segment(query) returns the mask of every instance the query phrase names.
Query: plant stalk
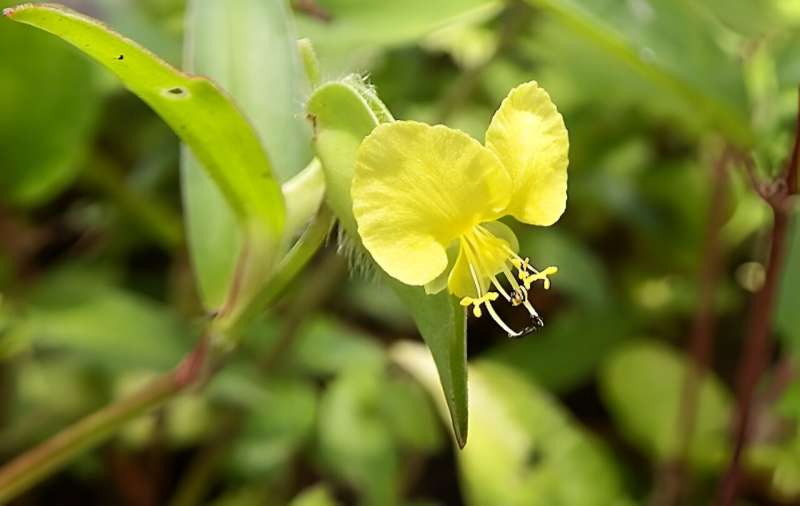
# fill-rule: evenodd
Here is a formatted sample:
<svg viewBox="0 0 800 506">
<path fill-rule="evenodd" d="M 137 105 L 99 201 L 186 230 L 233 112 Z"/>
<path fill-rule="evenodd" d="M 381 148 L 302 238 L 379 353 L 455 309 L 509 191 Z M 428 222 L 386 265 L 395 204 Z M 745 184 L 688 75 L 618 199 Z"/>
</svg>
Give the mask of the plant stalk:
<svg viewBox="0 0 800 506">
<path fill-rule="evenodd" d="M 725 207 L 728 188 L 728 164 L 730 160 L 730 151 L 726 146 L 715 162 L 710 180 L 712 191 L 698 280 L 699 290 L 699 304 L 695 314 L 689 339 L 689 350 L 691 358 L 684 380 L 677 421 L 677 457 L 675 461 L 667 464 L 660 477 L 654 501 L 654 505 L 663 506 L 679 504 L 686 491 L 688 467 L 692 439 L 696 425 L 698 397 L 701 385 L 713 355 L 716 326 L 714 311 L 715 294 L 721 272 L 721 253 L 720 234 L 725 221 Z"/>
<path fill-rule="evenodd" d="M 86 417 L 37 446 L 19 456 L 0 468 L 0 504 L 4 504 L 21 494 L 62 467 L 84 451 L 102 442 L 112 435 L 121 426 L 132 419 L 157 407 L 180 392 L 194 385 L 204 367 L 207 350 L 207 340 L 203 338 L 193 351 L 189 353 L 175 369 L 158 377 L 136 393 L 104 408 Z"/>
<path fill-rule="evenodd" d="M 798 165 L 800 165 L 800 94 L 799 92 L 795 137 L 790 157 L 782 175 L 764 198 L 771 208 L 774 216 L 765 281 L 762 287 L 756 295 L 751 308 L 748 324 L 748 331 L 737 376 L 737 397 L 738 405 L 734 449 L 731 461 L 718 490 L 717 503 L 722 506 L 733 506 L 739 492 L 742 471 L 741 466 L 742 455 L 749 441 L 753 416 L 754 397 L 760 379 L 768 363 L 773 344 L 771 340 L 772 326 L 772 318 L 780 284 L 780 279 L 787 251 L 787 243 L 791 220 L 793 201 L 798 192 Z"/>
</svg>

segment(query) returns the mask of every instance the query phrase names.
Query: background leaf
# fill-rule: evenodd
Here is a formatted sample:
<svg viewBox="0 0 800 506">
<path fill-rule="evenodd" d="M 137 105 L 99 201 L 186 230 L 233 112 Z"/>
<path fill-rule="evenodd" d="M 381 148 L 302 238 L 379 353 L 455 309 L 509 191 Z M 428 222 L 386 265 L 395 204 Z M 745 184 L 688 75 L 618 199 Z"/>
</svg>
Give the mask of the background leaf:
<svg viewBox="0 0 800 506">
<path fill-rule="evenodd" d="M 323 20 L 307 16 L 298 18 L 299 32 L 315 44 L 325 69 L 332 75 L 344 71 L 352 71 L 360 67 L 382 48 L 407 44 L 436 29 L 463 18 L 474 18 L 483 19 L 497 12 L 500 3 L 493 0 L 440 0 L 433 4 L 422 0 L 408 0 L 400 4 L 359 0 L 324 0 L 317 3 L 329 19 Z"/>
<path fill-rule="evenodd" d="M 716 42 L 713 30 L 685 0 L 658 0 L 622 2 L 614 0 L 587 1 L 583 0 L 527 0 L 533 5 L 542 7 L 552 12 L 574 33 L 590 41 L 609 55 L 620 61 L 665 92 L 678 96 L 683 101 L 684 113 L 700 115 L 705 123 L 723 132 L 739 143 L 748 144 L 752 142 L 752 134 L 745 114 L 747 103 L 743 78 L 732 57 L 724 52 Z"/>
<path fill-rule="evenodd" d="M 469 445 L 457 453 L 468 504 L 475 506 L 572 504 L 589 505 L 627 504 L 622 478 L 616 464 L 605 447 L 579 429 L 553 399 L 531 382 L 526 381 L 508 368 L 490 360 L 483 360 L 470 366 L 470 406 L 472 414 Z M 444 409 L 445 405 L 439 392 L 434 366 L 423 349 L 411 343 L 398 343 L 392 351 L 392 356 L 424 385 Z"/>
<path fill-rule="evenodd" d="M 603 396 L 609 409 L 628 439 L 642 451 L 661 461 L 665 461 L 677 455 L 676 438 L 680 398 L 687 367 L 686 358 L 655 341 L 642 341 L 625 346 L 610 357 L 600 376 Z M 706 376 L 699 387 L 696 426 L 689 448 L 689 459 L 694 466 L 707 470 L 722 465 L 727 458 L 728 444 L 728 430 L 731 422 L 732 410 L 731 395 L 715 376 Z"/>
<path fill-rule="evenodd" d="M 276 179 L 284 181 L 301 170 L 310 160 L 309 130 L 301 114 L 301 100 L 304 90 L 292 22 L 284 2 L 267 2 L 252 0 L 233 0 L 225 2 L 210 0 L 191 0 L 187 15 L 186 64 L 191 71 L 209 77 L 227 92 L 244 112 L 270 157 Z M 201 292 L 207 307 L 219 307 L 226 297 L 242 246 L 243 237 L 229 204 L 189 150 L 184 150 L 182 158 L 182 175 L 184 204 L 187 211 L 188 237 Z"/>
<path fill-rule="evenodd" d="M 35 33 L 0 18 L 0 92 L 0 150 L 3 154 L 4 167 L 0 174 L 0 196 L 7 202 L 23 205 L 39 204 L 71 183 L 83 164 L 100 103 L 99 89 L 96 76 L 90 64 L 72 49 L 45 34 Z M 0 8 L 8 6 L 13 2 L 2 0 Z M 56 81 L 63 85 L 55 87 L 51 85 Z"/>
<path fill-rule="evenodd" d="M 117 75 L 129 89 L 150 105 L 192 149 L 235 213 L 249 242 L 248 258 L 257 257 L 261 272 L 250 266 L 243 275 L 247 286 L 240 289 L 248 295 L 254 290 L 251 285 L 260 285 L 266 276 L 263 265 L 269 266 L 282 232 L 285 212 L 280 188 L 271 175 L 271 165 L 257 135 L 229 98 L 207 79 L 189 76 L 178 71 L 133 42 L 118 35 L 91 19 L 65 9 L 46 5 L 25 5 L 5 12 L 10 18 L 51 32 L 76 46 Z"/>
</svg>

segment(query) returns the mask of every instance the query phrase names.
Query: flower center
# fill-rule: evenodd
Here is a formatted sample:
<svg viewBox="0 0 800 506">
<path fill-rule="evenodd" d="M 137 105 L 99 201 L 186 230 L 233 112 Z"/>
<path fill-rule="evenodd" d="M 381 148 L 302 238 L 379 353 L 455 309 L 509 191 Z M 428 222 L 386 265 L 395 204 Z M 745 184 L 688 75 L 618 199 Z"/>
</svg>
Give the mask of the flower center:
<svg viewBox="0 0 800 506">
<path fill-rule="evenodd" d="M 460 238 L 461 248 L 469 267 L 470 274 L 477 297 L 462 297 L 460 304 L 465 307 L 471 307 L 475 317 L 481 317 L 485 308 L 495 322 L 512 337 L 519 337 L 534 331 L 543 326 L 543 322 L 529 299 L 529 290 L 534 282 L 541 280 L 545 289 L 549 289 L 551 285 L 549 276 L 557 272 L 557 267 L 552 266 L 540 271 L 531 266 L 529 259 L 520 257 L 510 246 L 508 242 L 497 237 L 481 225 L 477 225 Z M 499 317 L 492 304 L 501 296 L 513 306 L 523 306 L 529 313 L 532 323 L 519 331 L 515 331 Z M 501 272 L 508 284 L 508 289 L 501 284 L 497 277 Z"/>
</svg>

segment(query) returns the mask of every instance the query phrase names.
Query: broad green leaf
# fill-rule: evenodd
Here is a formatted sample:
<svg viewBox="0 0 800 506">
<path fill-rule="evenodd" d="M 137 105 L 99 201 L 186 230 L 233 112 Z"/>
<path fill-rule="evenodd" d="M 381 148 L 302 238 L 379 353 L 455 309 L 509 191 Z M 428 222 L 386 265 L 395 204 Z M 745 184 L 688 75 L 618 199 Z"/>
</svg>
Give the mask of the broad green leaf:
<svg viewBox="0 0 800 506">
<path fill-rule="evenodd" d="M 505 366 L 491 360 L 481 360 L 470 366 L 469 378 L 471 421 L 469 446 L 456 453 L 466 503 L 473 506 L 517 505 L 522 506 L 548 506 L 556 504 L 589 506 L 594 505 L 631 504 L 626 498 L 621 473 L 607 448 L 580 429 L 562 407 L 544 391 Z M 434 365 L 418 344 L 400 342 L 389 353 L 430 391 L 444 412 L 445 403 L 439 392 Z"/>
<path fill-rule="evenodd" d="M 384 364 L 361 364 L 355 362 L 333 379 L 320 401 L 319 434 L 320 452 L 324 464 L 334 475 L 344 480 L 361 493 L 365 505 L 386 506 L 399 503 L 399 487 L 402 477 L 402 457 L 409 454 L 426 455 L 435 452 L 441 445 L 440 428 L 434 406 L 419 385 L 406 375 L 390 376 Z"/>
<path fill-rule="evenodd" d="M 385 423 L 398 447 L 404 451 L 408 451 L 423 455 L 429 455 L 440 450 L 444 441 L 443 434 L 434 406 L 426 392 L 417 382 L 405 375 L 398 375 L 398 377 L 388 376 L 382 387 L 381 405 L 380 407 Z M 407 416 L 412 412 L 414 416 Z"/>
<path fill-rule="evenodd" d="M 382 392 L 381 369 L 353 366 L 335 379 L 327 390 L 320 403 L 319 441 L 321 458 L 328 469 L 359 491 L 364 505 L 375 506 L 389 506 L 397 504 L 399 460 L 391 434 L 380 412 Z"/>
<path fill-rule="evenodd" d="M 36 33 L 3 19 L 0 19 L 0 122 L 0 151 L 3 160 L 0 172 L 0 197 L 4 202 L 22 205 L 36 205 L 53 196 L 70 183 L 79 172 L 96 117 L 101 96 L 96 77 L 89 63 L 72 49 L 43 33 Z M 0 7 L 9 6 L 9 1 L 1 0 Z"/>
<path fill-rule="evenodd" d="M 22 332 L 36 348 L 66 350 L 74 353 L 87 362 L 108 367 L 135 367 L 161 370 L 174 366 L 189 347 L 190 331 L 178 317 L 167 308 L 155 301 L 119 288 L 99 277 L 96 271 L 72 267 L 55 271 L 38 282 L 29 295 L 24 318 L 16 328 L 16 332 Z"/>
<path fill-rule="evenodd" d="M 305 166 L 310 156 L 308 142 L 310 134 L 301 114 L 302 81 L 293 28 L 284 2 L 249 0 L 232 0 L 224 2 L 213 0 L 192 0 L 187 11 L 185 64 L 188 70 L 208 77 L 227 91 L 246 114 L 262 144 L 270 155 L 276 178 L 285 181 Z M 189 239 L 194 266 L 206 307 L 219 307 L 227 296 L 244 239 L 237 225 L 237 218 L 224 196 L 190 151 L 185 150 L 182 159 L 183 198 L 187 212 Z"/>
<path fill-rule="evenodd" d="M 16 21 L 32 25 L 54 34 L 77 47 L 116 74 L 130 90 L 151 106 L 190 147 L 233 211 L 247 240 L 247 246 L 242 248 L 243 263 L 241 276 L 247 286 L 239 287 L 239 301 L 253 294 L 268 275 L 272 256 L 283 230 L 285 211 L 280 187 L 272 176 L 272 167 L 257 134 L 226 94 L 208 79 L 185 74 L 170 66 L 134 42 L 115 33 L 96 21 L 65 8 L 44 4 L 27 4 L 4 11 L 5 15 Z"/>
<path fill-rule="evenodd" d="M 383 352 L 379 345 L 368 336 L 333 319 L 320 316 L 309 318 L 298 332 L 296 342 L 283 361 L 293 370 L 297 370 L 324 377 L 341 373 L 353 364 L 379 366 L 384 362 Z"/>
<path fill-rule="evenodd" d="M 422 36 L 447 25 L 467 18 L 485 18 L 497 12 L 502 3 L 492 0 L 438 0 L 434 2 L 423 0 L 406 0 L 402 2 L 386 2 L 382 0 L 324 0 L 317 3 L 330 18 L 327 22 L 307 15 L 298 15 L 298 27 L 301 34 L 310 39 L 318 49 L 323 64 L 334 71 L 352 71 L 359 67 L 378 50 L 415 42 Z"/>
<path fill-rule="evenodd" d="M 570 30 L 603 50 L 611 57 L 622 62 L 652 84 L 679 98 L 709 126 L 724 133 L 737 143 L 748 145 L 752 142 L 752 134 L 748 118 L 746 93 L 742 74 L 733 56 L 724 52 L 717 43 L 716 35 L 687 0 L 652 0 L 645 2 L 623 2 L 615 0 L 526 0 L 531 4 L 552 12 Z"/>
<path fill-rule="evenodd" d="M 362 140 L 379 122 L 392 121 L 391 114 L 374 94 L 356 75 L 339 82 L 329 83 L 318 88 L 309 99 L 307 110 L 314 127 L 314 147 L 325 171 L 328 203 L 353 241 L 358 242 L 356 226 L 352 213 L 350 190 L 356 151 Z M 461 446 L 465 445 L 467 436 L 466 339 L 466 322 L 464 310 L 455 299 L 443 292 L 435 296 L 427 295 L 422 288 L 407 286 L 385 277 L 387 283 L 400 297 L 411 314 L 437 365 L 458 441 Z"/>
<path fill-rule="evenodd" d="M 683 386 L 688 364 L 686 358 L 656 341 L 640 341 L 629 345 L 620 350 L 608 360 L 600 376 L 600 384 L 607 407 L 627 438 L 644 452 L 661 461 L 665 461 L 677 456 L 678 449 L 676 444 L 679 408 Z M 714 469 L 726 461 L 728 446 L 728 437 L 733 405 L 731 396 L 719 379 L 708 374 L 699 386 L 695 429 L 689 448 L 689 461 L 694 467 L 705 470 Z"/>
</svg>

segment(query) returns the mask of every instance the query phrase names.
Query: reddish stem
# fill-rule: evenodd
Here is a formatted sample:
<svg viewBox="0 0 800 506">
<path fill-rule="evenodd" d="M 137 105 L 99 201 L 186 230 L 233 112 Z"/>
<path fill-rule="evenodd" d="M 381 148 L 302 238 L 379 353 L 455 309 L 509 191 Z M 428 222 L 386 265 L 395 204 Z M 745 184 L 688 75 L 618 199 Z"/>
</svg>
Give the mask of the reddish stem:
<svg viewBox="0 0 800 506">
<path fill-rule="evenodd" d="M 732 506 L 738 494 L 742 471 L 741 466 L 742 455 L 749 441 L 753 416 L 754 398 L 758 383 L 768 363 L 772 348 L 771 336 L 773 312 L 780 283 L 780 277 L 787 251 L 786 245 L 791 221 L 791 204 L 793 197 L 797 194 L 798 166 L 800 162 L 800 95 L 799 93 L 795 137 L 790 158 L 780 178 L 765 199 L 772 209 L 774 218 L 765 282 L 754 298 L 749 317 L 747 335 L 737 377 L 737 393 L 738 407 L 734 450 L 730 464 L 723 478 L 718 492 L 717 503 L 722 506 Z"/>
<path fill-rule="evenodd" d="M 672 505 L 678 503 L 685 492 L 687 473 L 686 465 L 692 438 L 695 428 L 699 386 L 709 366 L 713 352 L 716 323 L 714 316 L 714 298 L 721 271 L 720 233 L 725 221 L 725 206 L 728 187 L 728 164 L 731 158 L 731 152 L 727 147 L 715 162 L 711 178 L 712 192 L 698 281 L 699 289 L 699 304 L 695 314 L 689 340 L 689 351 L 692 359 L 686 372 L 677 422 L 677 443 L 678 453 L 676 461 L 668 464 L 661 474 L 654 504 L 659 505 Z"/>
<path fill-rule="evenodd" d="M 0 468 L 0 504 L 9 501 L 71 461 L 75 456 L 109 438 L 121 424 L 160 405 L 180 392 L 195 384 L 201 377 L 207 355 L 207 339 L 202 339 L 191 353 L 171 372 L 161 375 L 139 391 L 84 418 L 6 464 Z"/>
</svg>

